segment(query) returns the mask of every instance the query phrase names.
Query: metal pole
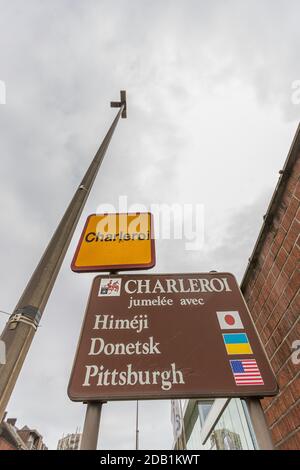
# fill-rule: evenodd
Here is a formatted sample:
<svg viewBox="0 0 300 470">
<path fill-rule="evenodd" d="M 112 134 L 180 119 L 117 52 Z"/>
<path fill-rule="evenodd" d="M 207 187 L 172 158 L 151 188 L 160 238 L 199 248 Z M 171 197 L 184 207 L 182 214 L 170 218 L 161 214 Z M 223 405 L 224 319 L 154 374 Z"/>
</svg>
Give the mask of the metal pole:
<svg viewBox="0 0 300 470">
<path fill-rule="evenodd" d="M 87 405 L 85 419 L 80 448 L 80 450 L 96 450 L 97 448 L 98 437 L 100 425 L 102 406 L 104 402 L 97 402 L 87 402 Z M 110 271 L 110 275 L 114 275 L 118 274 L 118 271 Z"/>
<path fill-rule="evenodd" d="M 80 450 L 97 450 L 97 444 L 99 431 L 101 414 L 102 408 L 102 402 L 88 402 L 87 405 L 84 426 L 83 430 L 81 443 Z"/>
<path fill-rule="evenodd" d="M 87 171 L 81 183 L 77 189 L 70 203 L 29 282 L 23 293 L 0 338 L 5 343 L 6 351 L 6 363 L 0 366 L 0 421 L 2 420 L 5 410 L 30 346 L 49 297 L 81 214 L 111 139 L 120 117 L 125 117 L 126 101 L 121 101 L 119 105 L 120 109 Z M 125 97 L 125 92 L 121 96 Z"/>
<path fill-rule="evenodd" d="M 245 402 L 246 402 L 257 442 L 260 450 L 274 450 L 274 447 L 270 433 L 265 417 L 259 398 L 245 398 Z"/>
<path fill-rule="evenodd" d="M 139 450 L 139 403 L 137 399 L 136 406 L 136 450 Z"/>
<path fill-rule="evenodd" d="M 182 437 L 183 449 L 187 449 L 186 435 L 185 428 L 184 418 L 182 406 L 181 400 L 179 400 L 180 404 L 180 408 L 182 423 Z"/>
</svg>

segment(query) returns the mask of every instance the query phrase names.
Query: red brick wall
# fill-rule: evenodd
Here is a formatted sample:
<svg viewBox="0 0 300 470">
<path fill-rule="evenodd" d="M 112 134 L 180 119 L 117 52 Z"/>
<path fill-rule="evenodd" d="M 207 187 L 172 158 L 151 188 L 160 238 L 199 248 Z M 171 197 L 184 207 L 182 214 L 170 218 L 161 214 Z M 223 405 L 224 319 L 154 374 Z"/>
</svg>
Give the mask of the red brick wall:
<svg viewBox="0 0 300 470">
<path fill-rule="evenodd" d="M 300 154 L 289 177 L 282 197 L 273 217 L 273 222 L 263 243 L 259 250 L 255 265 L 248 268 L 250 272 L 246 282 L 243 286 L 243 292 L 246 300 L 278 381 L 280 392 L 277 397 L 264 399 L 262 403 L 272 435 L 275 447 L 281 449 L 300 449 L 300 365 L 293 364 L 291 357 L 293 340 L 300 340 L 300 213 Z"/>
<path fill-rule="evenodd" d="M 0 439 L 0 451 L 5 450 L 16 450 L 16 448 L 4 439 L 1 436 Z"/>
</svg>

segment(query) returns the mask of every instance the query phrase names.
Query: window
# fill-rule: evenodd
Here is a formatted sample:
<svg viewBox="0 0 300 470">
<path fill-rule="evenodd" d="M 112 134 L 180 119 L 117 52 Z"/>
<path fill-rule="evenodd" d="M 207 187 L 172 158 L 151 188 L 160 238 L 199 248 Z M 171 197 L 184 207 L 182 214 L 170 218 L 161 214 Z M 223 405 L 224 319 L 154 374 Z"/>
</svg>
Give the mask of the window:
<svg viewBox="0 0 300 470">
<path fill-rule="evenodd" d="M 198 407 L 196 403 L 193 410 L 186 427 L 191 430 L 187 438 L 187 448 L 191 450 L 252 450 L 256 448 L 255 440 L 251 426 L 247 410 L 244 408 L 240 399 L 231 399 L 229 403 L 219 418 L 208 438 L 205 444 L 202 444 L 202 440 L 201 431 L 215 400 L 202 400 L 198 401 Z"/>
</svg>

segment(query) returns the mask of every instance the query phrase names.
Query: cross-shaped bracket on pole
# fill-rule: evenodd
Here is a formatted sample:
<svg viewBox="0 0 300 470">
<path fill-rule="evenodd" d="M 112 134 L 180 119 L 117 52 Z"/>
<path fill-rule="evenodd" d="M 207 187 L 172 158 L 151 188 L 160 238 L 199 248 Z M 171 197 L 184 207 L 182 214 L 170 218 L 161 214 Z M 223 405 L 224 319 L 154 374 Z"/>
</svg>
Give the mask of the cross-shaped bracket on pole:
<svg viewBox="0 0 300 470">
<path fill-rule="evenodd" d="M 117 101 L 112 101 L 109 105 L 113 108 L 119 108 L 123 106 L 123 110 L 121 114 L 122 119 L 123 118 L 127 118 L 127 105 L 126 96 L 126 92 L 125 90 L 121 90 L 120 93 L 120 101 L 116 102 Z"/>
</svg>

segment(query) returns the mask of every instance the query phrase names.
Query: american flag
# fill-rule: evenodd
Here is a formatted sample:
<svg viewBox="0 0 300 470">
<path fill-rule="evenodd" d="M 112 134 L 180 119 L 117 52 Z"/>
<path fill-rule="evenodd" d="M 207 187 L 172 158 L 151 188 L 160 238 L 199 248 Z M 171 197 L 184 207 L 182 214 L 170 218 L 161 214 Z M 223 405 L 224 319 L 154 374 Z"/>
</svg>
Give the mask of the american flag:
<svg viewBox="0 0 300 470">
<path fill-rule="evenodd" d="M 264 383 L 260 371 L 258 367 L 255 359 L 241 359 L 239 360 L 231 360 L 230 362 L 236 385 L 264 385 Z"/>
</svg>

